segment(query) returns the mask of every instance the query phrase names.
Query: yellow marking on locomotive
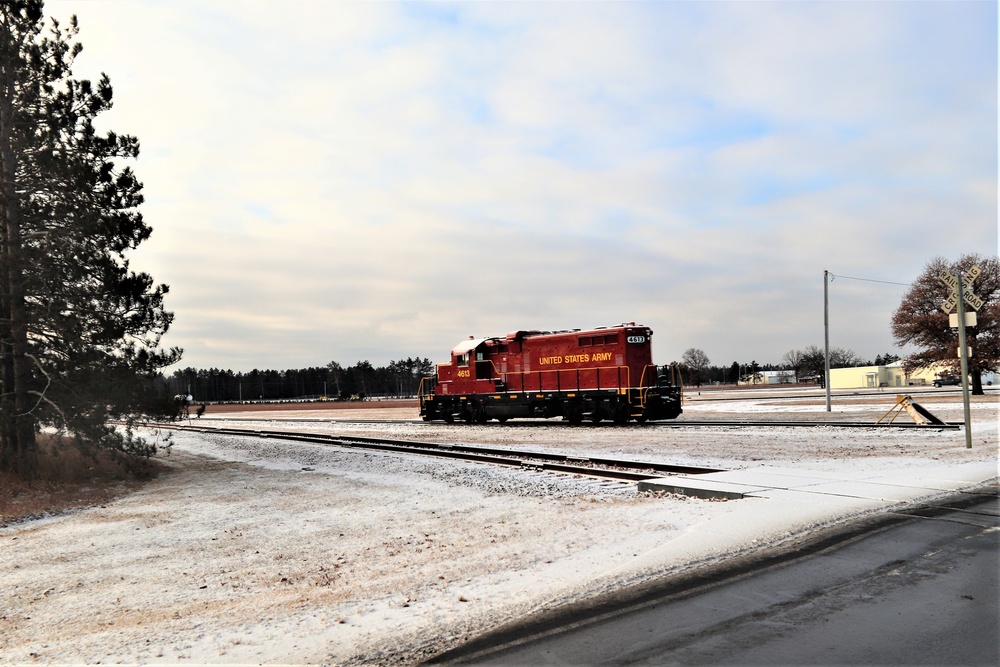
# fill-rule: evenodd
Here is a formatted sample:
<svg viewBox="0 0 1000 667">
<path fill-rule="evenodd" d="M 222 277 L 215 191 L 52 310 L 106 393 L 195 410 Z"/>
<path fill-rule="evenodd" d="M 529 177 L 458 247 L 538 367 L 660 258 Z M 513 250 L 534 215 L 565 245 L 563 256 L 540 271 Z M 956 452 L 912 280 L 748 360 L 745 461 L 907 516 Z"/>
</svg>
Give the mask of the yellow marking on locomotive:
<svg viewBox="0 0 1000 667">
<path fill-rule="evenodd" d="M 590 363 L 611 361 L 614 355 L 614 352 L 602 352 L 588 353 L 584 353 L 565 355 L 555 355 L 544 357 L 539 357 L 538 362 L 540 366 L 545 366 L 571 364 L 585 364 Z"/>
</svg>

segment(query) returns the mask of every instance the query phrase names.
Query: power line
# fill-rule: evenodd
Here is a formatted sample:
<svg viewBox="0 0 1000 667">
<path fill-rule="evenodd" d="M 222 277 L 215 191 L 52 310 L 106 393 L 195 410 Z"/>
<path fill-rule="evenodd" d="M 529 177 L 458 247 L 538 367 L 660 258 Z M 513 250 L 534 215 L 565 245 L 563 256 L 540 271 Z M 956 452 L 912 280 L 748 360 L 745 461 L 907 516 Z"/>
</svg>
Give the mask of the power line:
<svg viewBox="0 0 1000 667">
<path fill-rule="evenodd" d="M 853 277 L 833 274 L 831 271 L 830 275 L 832 279 L 838 278 L 869 282 L 903 286 L 912 286 L 908 283 L 902 283 L 887 281 L 871 279 Z"/>
</svg>

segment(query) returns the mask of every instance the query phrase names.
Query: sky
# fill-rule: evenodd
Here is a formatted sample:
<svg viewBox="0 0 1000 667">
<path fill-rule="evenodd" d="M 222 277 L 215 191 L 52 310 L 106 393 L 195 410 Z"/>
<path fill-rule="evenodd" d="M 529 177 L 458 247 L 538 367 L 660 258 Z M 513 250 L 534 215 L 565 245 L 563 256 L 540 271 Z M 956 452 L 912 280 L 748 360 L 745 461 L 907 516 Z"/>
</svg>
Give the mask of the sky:
<svg viewBox="0 0 1000 667">
<path fill-rule="evenodd" d="M 106 71 L 115 91 L 115 107 L 98 118 L 98 128 L 138 136 L 143 151 L 132 166 L 144 184 L 143 214 L 154 235 L 129 255 L 132 267 L 171 287 L 166 303 L 176 320 L 162 343 L 185 349 L 177 368 L 284 369 L 425 357 L 441 363 L 460 340 L 526 329 L 556 330 L 638 322 L 652 328 L 654 361 L 665 364 L 698 347 L 714 364 L 779 363 L 786 351 L 824 345 L 824 271 L 829 271 L 829 343 L 869 360 L 895 349 L 889 323 L 907 289 L 933 258 L 997 254 L 997 2 L 465 2 L 461 3 L 202 0 L 48 0 L 45 13 L 64 21 L 77 14 L 83 51 L 74 65 L 75 78 L 94 79 Z"/>
</svg>

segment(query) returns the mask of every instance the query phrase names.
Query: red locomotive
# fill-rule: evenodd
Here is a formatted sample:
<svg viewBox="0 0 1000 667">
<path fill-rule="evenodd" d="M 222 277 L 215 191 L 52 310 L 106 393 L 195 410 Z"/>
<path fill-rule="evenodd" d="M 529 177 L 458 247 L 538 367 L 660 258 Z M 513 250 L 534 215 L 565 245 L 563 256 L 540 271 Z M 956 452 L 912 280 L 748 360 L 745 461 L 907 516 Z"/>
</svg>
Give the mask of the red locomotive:
<svg viewBox="0 0 1000 667">
<path fill-rule="evenodd" d="M 586 420 L 596 423 L 606 419 L 617 423 L 676 418 L 681 412 L 681 390 L 679 374 L 673 366 L 656 367 L 652 362 L 650 328 L 626 322 L 620 326 L 554 332 L 518 331 L 502 337 L 472 338 L 457 345 L 451 352 L 450 362 L 438 365 L 436 376 L 424 378 L 419 391 L 420 414 L 424 420 L 465 421 L 469 423 L 484 423 L 491 418 L 503 422 L 511 418 L 562 417 L 574 425 Z"/>
</svg>

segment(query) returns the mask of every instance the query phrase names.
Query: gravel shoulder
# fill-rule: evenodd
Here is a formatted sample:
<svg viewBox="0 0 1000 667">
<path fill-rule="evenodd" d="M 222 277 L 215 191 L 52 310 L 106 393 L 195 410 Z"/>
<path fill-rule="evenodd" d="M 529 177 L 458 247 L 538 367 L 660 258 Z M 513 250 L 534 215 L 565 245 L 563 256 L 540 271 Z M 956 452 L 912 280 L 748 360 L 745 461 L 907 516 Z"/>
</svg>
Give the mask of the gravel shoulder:
<svg viewBox="0 0 1000 667">
<path fill-rule="evenodd" d="M 813 531 L 887 509 L 886 503 L 803 508 L 785 521 L 765 523 L 751 543 L 724 528 L 770 513 L 772 501 L 758 498 L 723 502 L 636 494 L 634 485 L 490 468 L 480 465 L 205 433 L 177 433 L 158 458 L 170 469 L 137 492 L 107 504 L 0 529 L 0 558 L 8 565 L 0 591 L 0 664 L 128 663 L 190 664 L 412 664 L 514 618 L 658 576 L 711 565 L 746 551 L 796 539 Z M 414 420 L 413 408 L 365 409 L 359 418 L 344 410 L 336 416 L 285 412 L 280 416 L 301 419 L 287 427 L 447 442 L 475 442 L 735 468 L 772 464 L 809 470 L 858 470 L 916 478 L 946 467 L 957 478 L 996 478 L 998 397 L 994 393 L 973 404 L 975 448 L 965 449 L 963 431 L 761 427 L 591 428 L 427 425 Z M 816 399 L 727 401 L 714 397 L 686 404 L 688 418 L 731 418 L 737 413 L 784 418 L 797 413 L 820 419 Z M 894 395 L 845 401 L 833 418 L 874 420 L 892 406 Z M 946 420 L 961 420 L 961 395 L 936 395 L 931 410 Z M 274 414 L 244 412 L 238 416 L 275 426 Z M 224 415 L 207 413 L 203 426 L 225 425 Z"/>
</svg>

